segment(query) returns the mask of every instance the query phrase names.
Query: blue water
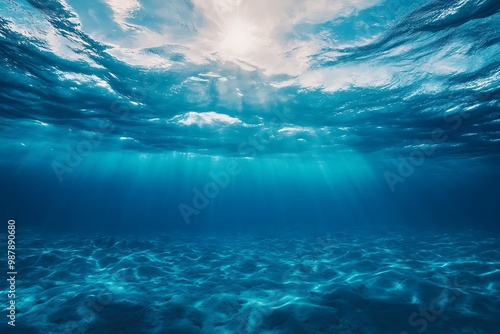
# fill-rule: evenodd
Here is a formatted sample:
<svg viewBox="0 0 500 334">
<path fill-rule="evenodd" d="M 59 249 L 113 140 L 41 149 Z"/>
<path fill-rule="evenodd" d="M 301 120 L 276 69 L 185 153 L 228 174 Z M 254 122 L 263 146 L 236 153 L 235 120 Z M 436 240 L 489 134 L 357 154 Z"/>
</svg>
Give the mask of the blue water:
<svg viewBox="0 0 500 334">
<path fill-rule="evenodd" d="M 16 328 L 2 321 L 0 330 L 42 333 L 498 333 L 500 313 L 499 197 L 500 193 L 500 3 L 496 0 L 417 1 L 365 0 L 356 1 L 142 0 L 107 0 L 88 2 L 73 0 L 4 0 L 0 5 L 0 175 L 4 246 L 8 219 L 16 220 L 19 273 Z"/>
</svg>

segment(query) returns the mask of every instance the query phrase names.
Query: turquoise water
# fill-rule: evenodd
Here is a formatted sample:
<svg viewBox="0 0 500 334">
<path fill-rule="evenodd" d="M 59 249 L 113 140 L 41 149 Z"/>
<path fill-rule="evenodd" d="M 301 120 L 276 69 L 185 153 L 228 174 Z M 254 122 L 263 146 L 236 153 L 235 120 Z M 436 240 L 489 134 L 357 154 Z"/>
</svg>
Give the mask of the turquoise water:
<svg viewBox="0 0 500 334">
<path fill-rule="evenodd" d="M 494 0 L 426 1 L 273 1 L 220 0 L 208 1 L 103 0 L 90 3 L 75 0 L 9 1 L 0 3 L 0 151 L 2 219 L 16 221 L 19 250 L 19 272 L 27 272 L 17 300 L 18 329 L 27 333 L 365 333 L 494 333 L 498 325 L 499 244 L 500 134 L 500 40 L 498 32 L 500 3 Z M 442 290 L 457 297 L 438 314 L 411 316 L 430 305 Z M 103 295 L 114 297 L 84 310 L 79 306 Z M 127 279 L 116 279 L 117 272 L 127 272 Z M 461 288 L 448 286 L 456 278 Z"/>
</svg>

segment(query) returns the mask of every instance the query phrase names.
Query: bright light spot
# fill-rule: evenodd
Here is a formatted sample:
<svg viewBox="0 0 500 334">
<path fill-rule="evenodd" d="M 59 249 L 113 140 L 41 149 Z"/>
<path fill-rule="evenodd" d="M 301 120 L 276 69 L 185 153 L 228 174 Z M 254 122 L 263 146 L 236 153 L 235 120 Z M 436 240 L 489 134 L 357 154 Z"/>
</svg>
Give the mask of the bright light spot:
<svg viewBox="0 0 500 334">
<path fill-rule="evenodd" d="M 296 127 L 284 127 L 277 131 L 280 133 L 288 135 L 294 135 L 300 133 L 307 133 L 313 135 L 314 133 L 314 129 L 306 127 L 294 126 Z"/>
<path fill-rule="evenodd" d="M 35 123 L 39 124 L 39 125 L 47 127 L 49 125 L 46 123 L 42 122 L 38 120 L 35 120 Z"/>
<path fill-rule="evenodd" d="M 184 114 L 173 117 L 170 121 L 177 122 L 184 125 L 189 126 L 194 124 L 199 126 L 220 124 L 233 125 L 237 124 L 245 126 L 247 125 L 237 118 L 231 117 L 227 115 L 214 112 L 189 112 Z"/>
<path fill-rule="evenodd" d="M 254 46 L 256 41 L 255 36 L 256 27 L 237 18 L 227 21 L 224 28 L 222 40 L 220 44 L 220 49 L 225 52 L 234 55 L 242 55 L 249 52 Z"/>
</svg>

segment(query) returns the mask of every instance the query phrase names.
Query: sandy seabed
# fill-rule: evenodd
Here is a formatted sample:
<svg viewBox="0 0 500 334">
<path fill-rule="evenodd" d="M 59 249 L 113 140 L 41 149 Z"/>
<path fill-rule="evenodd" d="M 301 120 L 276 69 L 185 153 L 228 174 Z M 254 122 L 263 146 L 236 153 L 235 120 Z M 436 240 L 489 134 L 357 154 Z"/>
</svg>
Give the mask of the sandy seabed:
<svg viewBox="0 0 500 334">
<path fill-rule="evenodd" d="M 18 275 L 16 289 L 16 333 L 311 333 L 450 333 L 498 333 L 500 326 L 500 238 L 479 233 L 443 234 L 433 235 L 395 232 L 388 234 L 346 233 L 315 235 L 204 235 L 190 236 L 178 234 L 157 236 L 149 239 L 109 237 L 69 236 L 56 238 L 38 234 L 24 235 L 18 246 Z M 0 327 L 0 332 L 10 331 L 5 315 Z"/>
</svg>

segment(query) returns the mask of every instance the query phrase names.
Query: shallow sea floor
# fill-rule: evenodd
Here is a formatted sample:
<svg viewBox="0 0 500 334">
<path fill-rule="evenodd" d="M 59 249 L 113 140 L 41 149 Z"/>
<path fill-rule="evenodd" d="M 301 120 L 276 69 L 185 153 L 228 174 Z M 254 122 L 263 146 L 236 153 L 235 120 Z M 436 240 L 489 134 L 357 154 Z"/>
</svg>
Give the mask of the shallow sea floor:
<svg viewBox="0 0 500 334">
<path fill-rule="evenodd" d="M 309 235 L 292 234 L 270 235 L 250 235 L 239 234 L 219 236 L 171 234 L 146 239 L 109 237 L 24 235 L 18 246 L 18 267 L 16 332 L 27 333 L 407 333 L 497 333 L 500 326 L 500 255 L 500 238 L 483 233 L 441 234 L 393 233 L 368 234 L 344 233 Z M 0 332 L 5 332 L 6 321 L 1 321 Z"/>
</svg>

